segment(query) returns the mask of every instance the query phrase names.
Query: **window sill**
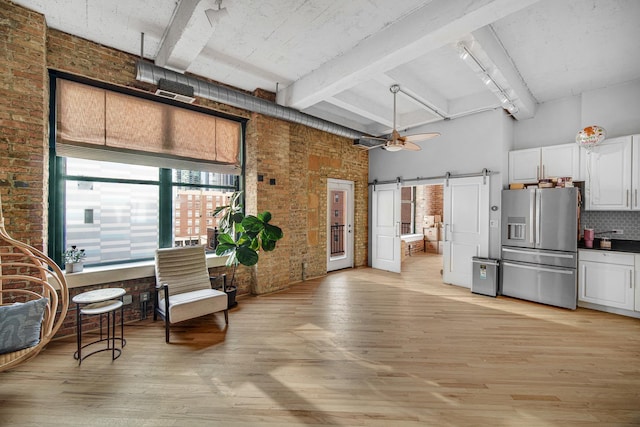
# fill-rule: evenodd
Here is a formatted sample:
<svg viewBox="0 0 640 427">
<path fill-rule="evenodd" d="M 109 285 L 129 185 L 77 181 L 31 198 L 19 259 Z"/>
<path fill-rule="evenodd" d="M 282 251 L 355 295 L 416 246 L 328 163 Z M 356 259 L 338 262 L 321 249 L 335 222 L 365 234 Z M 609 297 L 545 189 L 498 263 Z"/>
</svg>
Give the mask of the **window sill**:
<svg viewBox="0 0 640 427">
<path fill-rule="evenodd" d="M 155 266 L 154 261 L 146 261 L 142 262 L 98 267 L 92 267 L 84 268 L 83 272 L 65 274 L 66 281 L 69 289 L 100 284 L 136 279 L 155 276 Z M 207 255 L 207 266 L 211 268 L 224 266 L 227 260 L 228 256 Z"/>
</svg>

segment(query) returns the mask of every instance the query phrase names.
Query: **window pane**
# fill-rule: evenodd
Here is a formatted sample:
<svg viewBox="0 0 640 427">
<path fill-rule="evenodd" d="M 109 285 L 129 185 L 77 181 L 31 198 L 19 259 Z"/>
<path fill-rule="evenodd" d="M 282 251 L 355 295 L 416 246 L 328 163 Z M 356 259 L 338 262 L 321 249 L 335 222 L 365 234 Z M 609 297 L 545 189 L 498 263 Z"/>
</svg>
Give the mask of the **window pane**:
<svg viewBox="0 0 640 427">
<path fill-rule="evenodd" d="M 414 227 L 415 205 L 415 187 L 403 187 L 401 190 L 401 234 L 409 234 L 415 232 Z"/>
<path fill-rule="evenodd" d="M 206 172 L 174 169 L 172 175 L 174 183 L 195 184 L 209 185 L 224 186 L 233 188 L 235 185 L 235 175 L 225 174 Z M 222 194 L 219 192 L 217 193 L 210 193 L 213 194 Z M 205 203 L 206 199 L 202 201 Z"/>
<path fill-rule="evenodd" d="M 66 158 L 67 175 L 76 176 L 86 176 L 102 178 L 142 180 L 158 181 L 159 173 L 159 169 L 154 167 L 116 163 L 101 161 L 90 160 L 74 158 Z"/>
<path fill-rule="evenodd" d="M 219 206 L 224 206 L 228 205 L 232 192 L 227 190 L 204 188 L 182 187 L 177 186 L 173 188 L 174 211 L 174 218 L 180 218 L 179 222 L 174 220 L 174 246 L 183 246 L 203 244 L 210 250 L 214 249 L 217 245 L 214 234 L 218 224 L 218 217 L 213 217 L 214 210 Z M 206 222 L 206 227 L 199 226 Z M 206 202 L 213 199 L 214 203 Z"/>
<path fill-rule="evenodd" d="M 152 258 L 158 245 L 158 220 L 159 214 L 158 189 L 157 185 L 142 185 L 94 182 L 90 189 L 79 188 L 76 181 L 68 180 L 66 184 L 66 246 L 76 245 L 87 252 L 86 264 L 107 263 L 147 258 Z M 88 210 L 92 212 L 92 222 L 85 222 Z"/>
</svg>

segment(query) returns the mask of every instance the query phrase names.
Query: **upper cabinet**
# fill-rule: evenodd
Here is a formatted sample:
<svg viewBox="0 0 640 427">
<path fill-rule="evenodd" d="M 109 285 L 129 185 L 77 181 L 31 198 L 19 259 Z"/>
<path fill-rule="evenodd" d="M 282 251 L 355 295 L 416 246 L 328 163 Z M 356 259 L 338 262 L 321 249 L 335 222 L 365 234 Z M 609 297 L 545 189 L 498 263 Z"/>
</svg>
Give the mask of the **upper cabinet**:
<svg viewBox="0 0 640 427">
<path fill-rule="evenodd" d="M 586 154 L 585 188 L 586 210 L 640 210 L 638 191 L 640 187 L 640 135 L 607 139 Z"/>
<path fill-rule="evenodd" d="M 630 202 L 632 210 L 640 210 L 640 199 L 639 201 L 640 193 L 639 195 L 640 189 L 640 135 L 633 135 L 632 138 L 632 188 L 631 198 Z"/>
<path fill-rule="evenodd" d="M 541 160 L 540 148 L 536 148 L 530 149 L 512 151 L 509 152 L 509 183 L 533 183 L 538 181 L 540 172 L 540 158 Z"/>
<path fill-rule="evenodd" d="M 546 178 L 571 177 L 576 181 L 581 180 L 580 171 L 580 150 L 577 144 L 561 144 L 563 145 L 550 146 L 538 148 L 512 151 L 509 152 L 509 183 L 536 183 L 539 179 Z"/>
</svg>

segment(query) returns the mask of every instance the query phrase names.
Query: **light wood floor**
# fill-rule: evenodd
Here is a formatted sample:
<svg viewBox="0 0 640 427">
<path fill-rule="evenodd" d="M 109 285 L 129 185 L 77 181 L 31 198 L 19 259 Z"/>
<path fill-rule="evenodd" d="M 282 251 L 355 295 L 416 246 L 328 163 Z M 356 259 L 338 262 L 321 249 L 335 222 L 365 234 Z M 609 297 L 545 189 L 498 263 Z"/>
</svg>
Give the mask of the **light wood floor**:
<svg viewBox="0 0 640 427">
<path fill-rule="evenodd" d="M 12 371 L 0 373 L 0 425 L 211 426 L 484 426 L 611 426 L 640 425 L 640 320 L 582 309 L 570 311 L 507 298 L 493 298 L 471 294 L 469 290 L 440 283 L 440 256 L 409 257 L 400 275 L 367 269 L 341 271 L 294 286 L 292 290 L 267 296 L 242 298 L 239 307 L 230 312 L 230 325 L 225 332 L 223 315 L 209 316 L 174 329 L 171 345 L 165 344 L 162 324 L 145 321 L 125 326 L 127 344 L 121 358 L 112 363 L 107 353 L 91 356 L 79 367 L 72 356 L 76 344 L 72 338 L 54 342 L 36 359 Z"/>
</svg>

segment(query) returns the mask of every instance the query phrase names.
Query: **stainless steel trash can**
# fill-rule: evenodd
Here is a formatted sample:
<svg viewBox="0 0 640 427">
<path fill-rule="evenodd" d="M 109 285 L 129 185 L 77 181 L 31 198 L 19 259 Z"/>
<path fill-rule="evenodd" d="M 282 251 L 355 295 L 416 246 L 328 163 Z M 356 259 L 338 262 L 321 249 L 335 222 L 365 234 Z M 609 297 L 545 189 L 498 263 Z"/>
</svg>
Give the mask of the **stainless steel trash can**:
<svg viewBox="0 0 640 427">
<path fill-rule="evenodd" d="M 497 296 L 498 291 L 499 269 L 499 260 L 479 257 L 472 257 L 473 271 L 473 275 L 471 292 L 494 297 Z"/>
</svg>

